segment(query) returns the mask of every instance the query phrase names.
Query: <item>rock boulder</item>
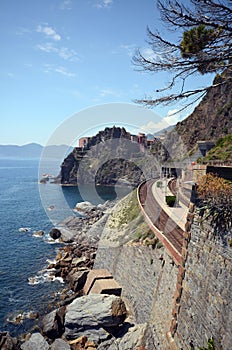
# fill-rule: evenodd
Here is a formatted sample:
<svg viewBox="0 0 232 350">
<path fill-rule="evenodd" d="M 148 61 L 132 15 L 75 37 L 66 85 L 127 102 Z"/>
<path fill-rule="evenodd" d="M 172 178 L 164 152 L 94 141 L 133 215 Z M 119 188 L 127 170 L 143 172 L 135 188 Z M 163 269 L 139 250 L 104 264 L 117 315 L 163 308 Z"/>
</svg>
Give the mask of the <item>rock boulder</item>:
<svg viewBox="0 0 232 350">
<path fill-rule="evenodd" d="M 54 310 L 48 314 L 43 317 L 42 322 L 42 326 L 43 334 L 49 338 L 52 339 L 60 338 L 64 331 L 64 316 L 65 308 L 61 308 L 57 310 Z"/>
<path fill-rule="evenodd" d="M 52 228 L 49 233 L 50 235 L 53 239 L 57 239 L 60 238 L 61 234 L 60 230 L 56 228 Z"/>
<path fill-rule="evenodd" d="M 68 279 L 70 288 L 75 292 L 79 291 L 83 288 L 86 281 L 89 270 L 85 270 L 81 271 L 78 271 L 70 275 Z"/>
<path fill-rule="evenodd" d="M 69 344 L 62 339 L 56 339 L 52 345 L 51 346 L 50 350 L 71 350 L 71 348 Z"/>
<path fill-rule="evenodd" d="M 89 202 L 87 201 L 83 202 L 80 202 L 76 204 L 75 209 L 76 211 L 86 214 L 90 212 L 91 211 L 96 209 L 96 206 L 95 206 Z"/>
<path fill-rule="evenodd" d="M 147 347 L 144 347 L 144 343 L 146 342 L 146 338 L 147 324 L 137 324 L 137 325 L 130 327 L 126 333 L 122 336 L 117 338 L 113 338 L 105 342 L 101 343 L 99 347 L 97 348 L 100 350 L 119 350 L 117 349 L 124 350 L 132 349 L 141 350 L 146 350 Z"/>
<path fill-rule="evenodd" d="M 7 332 L 0 332 L 0 349 L 3 350 L 12 350 L 14 349 L 15 339 L 11 338 L 10 334 Z"/>
<path fill-rule="evenodd" d="M 86 335 L 91 340 L 98 342 L 103 339 L 107 339 L 113 328 L 118 326 L 124 322 L 127 313 L 125 305 L 121 298 L 113 295 L 97 294 L 92 294 L 75 299 L 67 308 L 65 318 L 65 335 L 67 339 L 75 339 L 82 335 Z"/>
<path fill-rule="evenodd" d="M 30 339 L 24 342 L 21 346 L 21 350 L 49 350 L 49 345 L 48 343 L 40 333 L 35 333 L 31 335 Z"/>
</svg>

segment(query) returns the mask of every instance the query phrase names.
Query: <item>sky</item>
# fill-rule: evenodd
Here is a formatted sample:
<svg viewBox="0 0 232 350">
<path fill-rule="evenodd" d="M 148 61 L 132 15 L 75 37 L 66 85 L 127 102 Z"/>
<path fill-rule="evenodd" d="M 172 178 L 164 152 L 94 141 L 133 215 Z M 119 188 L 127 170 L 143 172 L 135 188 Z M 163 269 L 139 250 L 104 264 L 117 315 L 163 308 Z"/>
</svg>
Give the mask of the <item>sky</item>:
<svg viewBox="0 0 232 350">
<path fill-rule="evenodd" d="M 0 83 L 1 103 L 0 107 L 1 125 L 0 144 L 16 144 L 21 145 L 34 142 L 46 145 L 51 139 L 57 144 L 63 141 L 58 136 L 66 122 L 75 119 L 75 129 L 72 134 L 83 135 L 91 130 L 99 129 L 106 125 L 123 123 L 140 128 L 146 132 L 153 132 L 157 129 L 171 125 L 186 117 L 186 113 L 171 115 L 179 106 L 158 107 L 153 110 L 145 111 L 143 106 L 134 107 L 134 100 L 148 95 L 168 82 L 168 74 L 153 75 L 138 71 L 132 63 L 132 58 L 138 48 L 149 56 L 151 50 L 146 41 L 146 27 L 159 28 L 162 34 L 163 30 L 154 0 L 0 0 L 0 34 L 1 40 L 0 71 Z M 87 111 L 96 111 L 89 117 Z M 107 107 L 102 109 L 97 106 Z"/>
</svg>

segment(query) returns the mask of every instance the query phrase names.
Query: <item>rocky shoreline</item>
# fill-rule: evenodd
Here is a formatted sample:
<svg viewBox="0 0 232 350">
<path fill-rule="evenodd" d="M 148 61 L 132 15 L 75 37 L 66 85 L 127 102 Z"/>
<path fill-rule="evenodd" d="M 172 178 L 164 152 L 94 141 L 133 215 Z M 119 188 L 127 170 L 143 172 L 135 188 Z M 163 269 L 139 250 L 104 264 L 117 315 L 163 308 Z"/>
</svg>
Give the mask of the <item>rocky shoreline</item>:
<svg viewBox="0 0 232 350">
<path fill-rule="evenodd" d="M 83 203 L 77 206 L 76 210 L 83 213 L 83 217 L 70 217 L 66 219 L 57 227 L 50 231 L 50 237 L 66 244 L 59 249 L 54 262 L 50 262 L 47 269 L 53 277 L 63 279 L 66 285 L 61 294 L 55 309 L 43 316 L 33 315 L 34 318 L 38 318 L 38 323 L 34 330 L 17 338 L 12 338 L 8 332 L 0 332 L 0 350 L 75 350 L 84 349 L 88 350 L 101 349 L 116 349 L 114 345 L 116 337 L 126 334 L 128 327 L 126 305 L 120 296 L 104 294 L 96 294 L 84 295 L 83 289 L 88 275 L 93 267 L 99 239 L 110 212 L 115 203 L 113 202 L 107 202 L 103 205 L 94 206 L 89 203 Z M 19 318 L 18 323 L 24 320 Z"/>
</svg>

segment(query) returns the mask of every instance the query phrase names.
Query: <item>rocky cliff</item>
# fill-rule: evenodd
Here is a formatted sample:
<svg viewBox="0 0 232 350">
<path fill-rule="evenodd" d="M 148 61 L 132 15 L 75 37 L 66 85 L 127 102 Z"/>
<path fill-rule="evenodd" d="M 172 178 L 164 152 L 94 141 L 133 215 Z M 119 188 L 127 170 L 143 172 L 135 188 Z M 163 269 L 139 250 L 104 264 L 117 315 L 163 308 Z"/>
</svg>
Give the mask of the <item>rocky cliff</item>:
<svg viewBox="0 0 232 350">
<path fill-rule="evenodd" d="M 216 232 L 207 216 L 202 217 L 198 207 L 192 214 L 193 206 L 190 213 L 191 225 L 191 231 L 185 232 L 188 239 L 188 245 L 184 251 L 186 259 L 184 267 L 177 267 L 173 261 L 167 254 L 164 248 L 158 245 L 154 248 L 150 245 L 144 244 L 140 241 L 132 240 L 136 235 L 134 227 L 142 225 L 138 213 L 127 214 L 131 211 L 127 203 L 133 203 L 133 199 L 128 196 L 128 199 L 121 202 L 110 215 L 103 231 L 99 245 L 94 267 L 108 269 L 122 286 L 123 296 L 132 310 L 137 323 L 146 324 L 146 337 L 143 344 L 147 350 L 181 349 L 190 350 L 206 349 L 207 341 L 214 338 L 215 350 L 226 350 L 230 348 L 232 339 L 230 330 L 232 326 L 231 322 L 231 298 L 230 287 L 232 282 L 231 278 L 232 256 L 231 232 Z M 175 318 L 174 339 L 169 338 L 171 323 L 172 325 Z"/>
<path fill-rule="evenodd" d="M 63 185 L 68 184 L 76 185 L 79 184 L 84 184 L 109 185 L 111 186 L 129 184 L 133 187 L 137 186 L 144 178 L 143 170 L 146 169 L 146 175 L 152 176 L 154 173 L 152 167 L 145 160 L 144 153 L 141 152 L 140 145 L 136 142 L 131 142 L 129 133 L 123 128 L 117 127 L 107 128 L 89 139 L 87 147 L 83 149 L 77 147 L 66 157 L 61 166 L 61 171 L 58 179 Z"/>
<path fill-rule="evenodd" d="M 232 133 L 232 80 L 230 79 L 227 83 L 210 90 L 195 109 L 192 114 L 182 121 L 177 123 L 176 127 L 168 134 L 166 139 L 164 142 L 168 149 L 172 148 L 175 157 L 180 158 L 187 152 L 193 150 L 196 145 L 197 141 L 208 140 L 216 142 L 220 138 Z M 225 74 L 215 76 L 214 83 L 226 81 L 224 80 L 228 78 L 228 73 L 223 73 Z"/>
</svg>

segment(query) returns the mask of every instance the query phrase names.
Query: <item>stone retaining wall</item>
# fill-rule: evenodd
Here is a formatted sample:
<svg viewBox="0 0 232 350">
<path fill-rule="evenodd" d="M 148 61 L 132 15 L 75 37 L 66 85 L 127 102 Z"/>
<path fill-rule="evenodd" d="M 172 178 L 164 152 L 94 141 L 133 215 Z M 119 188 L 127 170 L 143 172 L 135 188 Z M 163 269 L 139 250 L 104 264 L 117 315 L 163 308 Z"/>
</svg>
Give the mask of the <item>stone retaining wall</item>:
<svg viewBox="0 0 232 350">
<path fill-rule="evenodd" d="M 199 214 L 195 214 L 191 230 L 191 239 L 188 244 L 187 259 L 185 266 L 185 277 L 182 284 L 182 293 L 180 303 L 180 307 L 177 316 L 177 327 L 174 339 L 179 349 L 187 350 L 192 348 L 197 349 L 206 345 L 209 338 L 214 337 L 217 349 L 227 350 L 231 348 L 232 340 L 232 311 L 231 294 L 232 276 L 231 272 L 232 268 L 232 248 L 228 243 L 229 234 L 223 235 L 219 238 L 215 238 L 211 225 L 206 220 L 201 224 Z"/>
<path fill-rule="evenodd" d="M 117 248 L 107 247 L 99 248 L 96 257 L 94 268 L 107 269 L 111 272 L 116 281 L 122 286 L 122 297 L 126 300 L 130 310 L 133 310 L 136 323 L 148 323 L 150 328 L 148 337 L 150 337 L 148 350 L 163 349 L 168 348 L 168 343 L 166 335 L 170 330 L 174 300 L 178 270 L 172 259 L 168 255 L 163 248 L 155 250 L 149 247 L 138 245 L 125 245 Z"/>
<path fill-rule="evenodd" d="M 217 350 L 227 350 L 231 348 L 232 340 L 232 305 L 231 301 L 232 269 L 232 249 L 231 244 L 232 240 L 231 233 L 215 235 L 209 220 L 202 221 L 197 210 L 194 211 L 194 205 L 190 204 L 185 227 L 182 255 L 182 263 L 177 267 L 164 248 L 152 250 L 152 248 L 141 245 L 132 245 L 126 244 L 119 247 L 99 247 L 94 268 L 108 269 L 116 280 L 122 287 L 122 294 L 130 308 L 134 313 L 135 323 L 148 323 L 147 343 L 146 350 L 191 350 L 197 350 L 201 347 L 207 347 L 207 340 L 214 337 Z"/>
</svg>

